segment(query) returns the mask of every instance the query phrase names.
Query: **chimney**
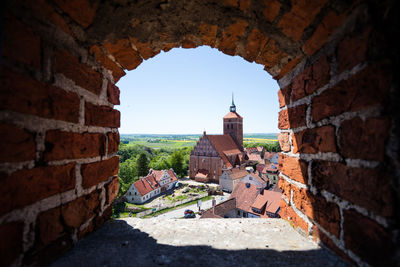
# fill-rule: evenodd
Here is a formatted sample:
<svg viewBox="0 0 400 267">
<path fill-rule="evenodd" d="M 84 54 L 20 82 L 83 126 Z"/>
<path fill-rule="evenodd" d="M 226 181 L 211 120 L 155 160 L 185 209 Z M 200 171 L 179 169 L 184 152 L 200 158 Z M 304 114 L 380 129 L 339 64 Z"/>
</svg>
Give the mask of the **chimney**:
<svg viewBox="0 0 400 267">
<path fill-rule="evenodd" d="M 246 188 L 250 188 L 250 183 L 246 183 Z"/>
</svg>

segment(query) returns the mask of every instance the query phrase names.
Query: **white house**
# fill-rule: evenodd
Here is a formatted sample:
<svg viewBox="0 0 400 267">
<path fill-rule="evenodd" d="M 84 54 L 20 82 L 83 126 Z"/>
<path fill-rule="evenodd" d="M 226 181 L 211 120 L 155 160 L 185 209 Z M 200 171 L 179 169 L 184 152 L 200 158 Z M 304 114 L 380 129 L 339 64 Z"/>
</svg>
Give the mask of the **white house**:
<svg viewBox="0 0 400 267">
<path fill-rule="evenodd" d="M 144 177 L 140 177 L 140 179 L 132 184 L 129 189 L 125 196 L 128 202 L 138 204 L 144 203 L 151 198 L 154 197 L 167 190 L 174 188 L 175 184 L 177 183 L 178 179 L 172 168 L 168 170 L 154 170 L 150 169 L 149 174 Z"/>
<path fill-rule="evenodd" d="M 231 168 L 233 169 L 225 170 L 219 178 L 219 183 L 223 191 L 232 192 L 240 180 L 241 179 L 246 176 L 250 175 L 247 171 L 242 169 L 236 168 Z"/>
<path fill-rule="evenodd" d="M 245 183 L 249 183 L 254 185 L 258 188 L 260 188 L 264 189 L 267 185 L 267 181 L 258 175 L 254 173 L 247 173 L 249 174 L 240 179 L 240 182 Z"/>
</svg>

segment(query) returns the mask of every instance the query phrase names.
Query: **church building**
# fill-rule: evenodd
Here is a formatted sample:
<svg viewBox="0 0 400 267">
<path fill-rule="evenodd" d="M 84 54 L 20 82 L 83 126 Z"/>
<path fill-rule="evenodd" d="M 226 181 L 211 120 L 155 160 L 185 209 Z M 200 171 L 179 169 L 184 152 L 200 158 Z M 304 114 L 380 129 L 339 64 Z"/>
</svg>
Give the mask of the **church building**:
<svg viewBox="0 0 400 267">
<path fill-rule="evenodd" d="M 236 111 L 236 107 L 232 96 L 232 104 L 230 107 L 230 112 L 223 117 L 223 135 L 207 135 L 205 131 L 191 153 L 189 165 L 189 178 L 202 182 L 219 182 L 219 176 L 222 175 L 223 171 L 236 167 L 242 166 L 245 162 L 245 158 L 246 156 L 243 150 L 243 119 Z"/>
</svg>

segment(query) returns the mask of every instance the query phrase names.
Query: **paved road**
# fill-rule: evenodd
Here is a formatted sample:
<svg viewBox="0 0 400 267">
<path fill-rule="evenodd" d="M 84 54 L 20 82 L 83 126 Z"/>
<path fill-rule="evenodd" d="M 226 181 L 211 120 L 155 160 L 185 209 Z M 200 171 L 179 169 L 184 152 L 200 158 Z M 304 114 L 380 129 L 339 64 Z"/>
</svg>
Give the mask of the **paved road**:
<svg viewBox="0 0 400 267">
<path fill-rule="evenodd" d="M 196 212 L 198 211 L 198 209 L 197 204 L 192 204 L 194 205 L 187 206 L 156 216 L 157 218 L 170 219 L 182 218 L 184 216 L 184 212 L 186 209 L 190 209 Z M 230 194 L 224 192 L 224 196 L 215 196 L 216 202 L 217 204 L 228 199 L 230 195 Z M 203 201 L 201 206 L 201 210 L 202 209 L 206 210 L 212 207 L 212 200 L 207 200 L 209 201 Z M 196 218 L 199 218 L 201 216 L 196 215 Z"/>
</svg>

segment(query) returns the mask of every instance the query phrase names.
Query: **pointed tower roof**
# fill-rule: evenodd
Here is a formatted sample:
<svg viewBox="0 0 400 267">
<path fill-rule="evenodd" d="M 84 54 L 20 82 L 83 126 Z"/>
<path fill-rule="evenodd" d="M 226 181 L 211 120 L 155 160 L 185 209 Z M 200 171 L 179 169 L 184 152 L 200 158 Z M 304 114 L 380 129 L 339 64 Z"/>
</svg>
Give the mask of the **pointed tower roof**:
<svg viewBox="0 0 400 267">
<path fill-rule="evenodd" d="M 236 111 L 236 105 L 235 107 L 233 94 L 232 92 L 232 103 L 230 107 L 230 112 L 223 117 L 225 119 L 238 118 L 242 118 Z"/>
<path fill-rule="evenodd" d="M 232 93 L 232 103 L 230 107 L 230 112 L 236 112 L 236 107 L 234 103 L 234 99 L 233 92 Z"/>
</svg>

